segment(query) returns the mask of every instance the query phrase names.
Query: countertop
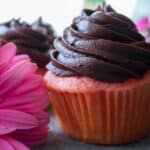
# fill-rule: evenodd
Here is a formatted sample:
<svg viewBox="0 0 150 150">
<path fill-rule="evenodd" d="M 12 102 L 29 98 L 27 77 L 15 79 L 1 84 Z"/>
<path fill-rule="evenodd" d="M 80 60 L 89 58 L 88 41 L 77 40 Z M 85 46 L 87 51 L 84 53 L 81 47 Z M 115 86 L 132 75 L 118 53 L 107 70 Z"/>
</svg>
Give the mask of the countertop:
<svg viewBox="0 0 150 150">
<path fill-rule="evenodd" d="M 46 142 L 45 143 L 32 148 L 32 150 L 150 150 L 150 136 L 144 137 L 146 138 L 141 139 L 138 141 L 131 144 L 124 145 L 112 146 L 98 145 L 86 144 L 75 140 L 70 138 L 66 135 L 63 132 L 58 125 L 58 124 L 53 113 L 49 113 L 51 114 L 51 118 L 50 129 L 49 136 Z"/>
</svg>

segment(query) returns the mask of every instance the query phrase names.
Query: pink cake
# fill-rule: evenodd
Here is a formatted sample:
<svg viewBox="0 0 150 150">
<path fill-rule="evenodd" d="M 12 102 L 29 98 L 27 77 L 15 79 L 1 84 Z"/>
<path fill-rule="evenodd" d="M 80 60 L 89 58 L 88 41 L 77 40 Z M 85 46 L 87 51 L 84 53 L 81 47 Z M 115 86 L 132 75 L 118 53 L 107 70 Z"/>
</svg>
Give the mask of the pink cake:
<svg viewBox="0 0 150 150">
<path fill-rule="evenodd" d="M 115 144 L 127 143 L 132 141 L 143 136 L 148 133 L 149 129 L 150 121 L 150 103 L 149 99 L 150 95 L 149 88 L 150 90 L 150 73 L 147 73 L 142 79 L 138 80 L 131 79 L 121 84 L 111 84 L 97 81 L 87 77 L 67 77 L 61 78 L 48 71 L 45 77 L 46 82 L 49 90 L 52 102 L 56 112 L 58 118 L 62 127 L 67 133 L 73 137 L 90 143 Z"/>
</svg>

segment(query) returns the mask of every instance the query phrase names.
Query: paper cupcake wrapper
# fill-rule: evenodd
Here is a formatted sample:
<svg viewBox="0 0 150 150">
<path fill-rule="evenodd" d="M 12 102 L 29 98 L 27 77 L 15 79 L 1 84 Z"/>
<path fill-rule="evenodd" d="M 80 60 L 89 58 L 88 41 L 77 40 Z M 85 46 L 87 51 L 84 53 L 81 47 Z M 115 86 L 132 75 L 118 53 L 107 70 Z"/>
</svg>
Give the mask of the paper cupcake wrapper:
<svg viewBox="0 0 150 150">
<path fill-rule="evenodd" d="M 119 144 L 131 142 L 148 134 L 150 125 L 150 95 L 149 88 L 150 90 L 150 85 L 145 85 L 145 86 L 132 89 L 121 90 L 113 91 L 101 91 L 94 93 L 77 93 L 61 92 L 54 90 L 50 89 L 50 94 L 53 106 L 56 112 L 57 117 L 64 131 L 72 137 L 89 143 L 110 144 Z"/>
</svg>

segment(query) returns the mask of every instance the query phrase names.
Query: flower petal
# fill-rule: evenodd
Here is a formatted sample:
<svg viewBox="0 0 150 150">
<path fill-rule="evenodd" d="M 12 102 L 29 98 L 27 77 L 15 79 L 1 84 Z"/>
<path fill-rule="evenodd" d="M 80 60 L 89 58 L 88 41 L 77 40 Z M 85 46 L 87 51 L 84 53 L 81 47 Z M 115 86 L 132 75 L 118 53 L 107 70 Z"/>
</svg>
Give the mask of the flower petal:
<svg viewBox="0 0 150 150">
<path fill-rule="evenodd" d="M 31 62 L 31 60 L 28 55 L 18 55 L 14 57 L 12 61 L 12 63 L 18 63 L 18 62 L 26 60 L 27 62 Z"/>
<path fill-rule="evenodd" d="M 0 107 L 0 109 L 6 108 L 10 109 L 14 109 L 23 111 L 28 112 L 36 112 L 46 108 L 48 106 L 49 102 L 48 92 L 44 84 L 42 77 L 38 75 L 31 75 L 26 79 L 21 82 L 13 91 L 5 96 L 1 102 Z"/>
<path fill-rule="evenodd" d="M 44 86 L 43 78 L 41 76 L 37 75 L 33 74 L 35 75 L 30 75 L 29 77 L 22 81 L 24 82 L 21 83 L 21 87 L 19 84 L 18 87 L 13 91 L 13 95 L 15 95 L 27 93 L 36 89 L 40 86 Z"/>
<path fill-rule="evenodd" d="M 0 56 L 1 60 L 0 58 L 0 64 L 6 63 L 6 62 L 10 61 L 11 57 L 12 59 L 14 55 L 15 57 L 16 51 L 16 45 L 12 43 L 7 43 L 9 44 L 6 44 L 2 47 L 0 49 Z"/>
<path fill-rule="evenodd" d="M 0 149 L 3 150 L 15 150 L 15 149 L 7 140 L 0 137 Z"/>
<path fill-rule="evenodd" d="M 10 137 L 8 137 L 7 140 L 14 148 L 16 150 L 31 150 L 29 148 L 20 142 Z"/>
<path fill-rule="evenodd" d="M 50 118 L 47 112 L 41 111 L 43 112 L 37 112 L 33 115 L 35 116 L 36 116 L 36 117 L 39 121 L 39 127 L 42 127 L 48 125 L 49 121 L 50 123 Z"/>
<path fill-rule="evenodd" d="M 18 129 L 30 129 L 38 126 L 39 122 L 38 124 L 38 121 L 35 116 L 34 116 L 30 114 L 29 114 L 19 111 L 6 109 L 2 110 L 1 108 L 0 113 L 0 123 L 5 126 L 8 127 L 12 127 Z"/>
<path fill-rule="evenodd" d="M 3 108 L 11 109 L 15 109 L 20 111 L 29 112 L 36 112 L 40 111 L 44 109 L 48 106 L 49 102 L 48 97 L 48 93 L 45 92 L 47 92 L 45 88 L 45 91 L 43 87 L 38 87 L 32 91 L 32 90 L 29 92 L 27 92 L 23 94 L 23 93 L 19 95 L 13 96 L 14 95 L 9 95 L 5 98 L 2 101 L 0 105 L 0 109 L 5 109 Z"/>
<path fill-rule="evenodd" d="M 20 141 L 23 143 L 28 144 L 26 145 L 30 145 L 39 144 L 45 142 L 46 138 L 47 140 L 48 134 L 48 127 L 46 126 L 47 127 L 42 127 L 36 128 L 25 130 L 17 130 L 11 134 L 11 136 Z"/>
<path fill-rule="evenodd" d="M 149 26 L 149 21 L 148 17 L 146 17 L 142 19 L 138 22 L 137 22 L 136 26 L 139 31 L 142 31 L 148 28 Z"/>
<path fill-rule="evenodd" d="M 16 128 L 11 127 L 7 127 L 3 125 L 0 124 L 0 135 L 2 135 L 10 133 L 16 130 Z"/>
<path fill-rule="evenodd" d="M 1 91 L 0 92 L 0 96 L 1 96 L 12 89 L 16 87 L 18 84 L 19 83 L 29 74 L 33 71 L 31 70 L 36 70 L 36 65 L 32 63 L 27 63 L 26 61 L 22 61 L 20 62 L 19 62 L 13 66 L 5 72 L 4 73 L 0 75 L 0 87 Z"/>
</svg>

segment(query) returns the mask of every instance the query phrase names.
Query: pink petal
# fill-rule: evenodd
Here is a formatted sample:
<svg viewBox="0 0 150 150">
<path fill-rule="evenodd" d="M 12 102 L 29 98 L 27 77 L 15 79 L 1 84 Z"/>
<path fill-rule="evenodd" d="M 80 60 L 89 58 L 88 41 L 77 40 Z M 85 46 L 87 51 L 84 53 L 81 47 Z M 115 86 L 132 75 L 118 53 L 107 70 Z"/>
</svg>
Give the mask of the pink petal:
<svg viewBox="0 0 150 150">
<path fill-rule="evenodd" d="M 49 102 L 48 92 L 44 84 L 42 77 L 38 75 L 32 75 L 25 80 L 19 84 L 18 85 L 10 94 L 7 94 L 7 96 L 3 97 L 3 101 L 1 103 L 0 108 L 4 108 L 15 109 L 27 112 L 36 112 L 46 108 L 48 106 Z"/>
<path fill-rule="evenodd" d="M 17 63 L 21 62 L 22 61 L 27 61 L 25 62 L 33 64 L 28 56 L 29 55 L 16 55 L 18 56 L 14 56 L 11 60 L 11 61 L 1 64 L 0 65 L 0 73 L 1 75 L 4 71 L 5 72 Z M 35 73 L 35 70 L 32 70 L 33 73 Z"/>
<path fill-rule="evenodd" d="M 145 18 L 144 18 L 138 22 L 137 22 L 136 26 L 137 26 L 138 31 L 142 31 L 146 29 L 146 27 L 147 29 L 149 25 L 150 27 L 149 20 L 146 16 Z"/>
<path fill-rule="evenodd" d="M 43 86 L 43 87 L 45 86 L 43 80 L 44 79 L 40 76 L 36 74 L 33 74 L 29 76 L 24 79 L 20 84 L 21 85 L 18 85 L 16 89 L 13 90 L 13 94 L 11 95 L 18 95 L 27 93 L 32 91 L 38 89 L 38 87 Z M 46 91 L 46 87 L 45 90 L 44 88 L 42 88 Z M 12 93 L 8 94 L 11 96 L 10 94 Z"/>
<path fill-rule="evenodd" d="M 12 61 L 12 63 L 18 63 L 18 62 L 26 60 L 27 62 L 31 62 L 31 60 L 28 55 L 18 55 L 14 57 Z"/>
<path fill-rule="evenodd" d="M 7 140 L 0 138 L 0 149 L 3 150 L 15 150 L 15 149 Z"/>
<path fill-rule="evenodd" d="M 2 47 L 0 49 L 0 56 L 1 60 L 0 58 L 0 64 L 6 63 L 6 62 L 10 61 L 10 60 L 14 55 L 15 57 L 16 52 L 16 48 L 15 44 L 11 43 L 7 43 L 9 44 L 6 44 Z"/>
<path fill-rule="evenodd" d="M 16 150 L 31 150 L 29 148 L 20 142 L 12 138 L 8 137 L 7 140 L 14 148 Z"/>
<path fill-rule="evenodd" d="M 11 136 L 20 141 L 23 143 L 28 144 L 26 145 L 30 145 L 39 144 L 45 142 L 48 136 L 48 128 L 47 126 L 45 127 L 35 128 L 27 130 L 17 130 L 11 134 Z"/>
<path fill-rule="evenodd" d="M 19 129 L 30 129 L 38 126 L 38 121 L 34 116 L 20 111 L 5 109 L 3 110 L 2 108 L 0 111 L 0 121 L 1 125 L 5 125 L 3 126 Z"/>
<path fill-rule="evenodd" d="M 16 128 L 11 127 L 7 127 L 3 125 L 0 124 L 0 135 L 2 135 L 10 133 L 16 130 Z"/>
<path fill-rule="evenodd" d="M 1 75 L 0 76 L 0 82 L 1 80 L 0 85 L 0 95 L 1 95 L 16 87 L 16 85 L 18 85 L 26 76 L 32 72 L 32 70 L 36 70 L 36 67 L 33 63 L 31 66 L 31 63 L 26 63 L 26 61 L 21 61 L 23 62 L 18 63 L 14 66 L 12 67 Z"/>
<path fill-rule="evenodd" d="M 0 64 L 0 74 L 1 74 L 6 71 L 9 67 L 10 64 L 6 63 L 2 63 L 4 64 Z"/>
<path fill-rule="evenodd" d="M 39 127 L 42 127 L 48 125 L 49 121 L 50 123 L 50 118 L 47 112 L 42 111 L 42 112 L 35 113 L 34 116 L 36 116 L 36 117 L 39 121 Z"/>
<path fill-rule="evenodd" d="M 31 90 L 30 92 L 26 92 L 26 93 L 14 96 L 12 95 L 13 96 L 8 96 L 5 98 L 3 100 L 0 105 L 1 110 L 2 109 L 6 108 L 10 109 L 14 109 L 26 112 L 36 112 L 44 109 L 48 106 L 49 102 L 48 94 L 46 90 L 42 87 L 38 87 L 38 88 L 33 90 L 33 91 Z"/>
</svg>

